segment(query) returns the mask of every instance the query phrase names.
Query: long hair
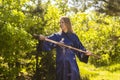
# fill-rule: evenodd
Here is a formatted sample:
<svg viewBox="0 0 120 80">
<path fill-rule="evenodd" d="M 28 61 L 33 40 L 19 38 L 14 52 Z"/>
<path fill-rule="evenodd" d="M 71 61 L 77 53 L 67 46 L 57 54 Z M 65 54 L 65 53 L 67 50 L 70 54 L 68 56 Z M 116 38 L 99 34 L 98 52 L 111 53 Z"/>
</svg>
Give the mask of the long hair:
<svg viewBox="0 0 120 80">
<path fill-rule="evenodd" d="M 67 28 L 69 33 L 73 33 L 73 31 L 70 19 L 68 17 L 64 16 L 63 16 L 59 19 L 62 20 L 63 20 L 65 24 L 65 25 Z"/>
</svg>

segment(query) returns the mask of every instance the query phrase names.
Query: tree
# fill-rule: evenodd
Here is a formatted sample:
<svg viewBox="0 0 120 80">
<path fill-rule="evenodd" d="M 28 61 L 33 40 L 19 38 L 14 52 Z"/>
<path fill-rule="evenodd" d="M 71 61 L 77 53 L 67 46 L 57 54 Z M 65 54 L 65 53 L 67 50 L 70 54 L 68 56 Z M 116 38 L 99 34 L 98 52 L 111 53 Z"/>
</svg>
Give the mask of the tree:
<svg viewBox="0 0 120 80">
<path fill-rule="evenodd" d="M 115 16 L 111 17 L 112 16 L 96 13 L 91 13 L 87 14 L 83 13 L 78 13 L 72 17 L 72 23 L 75 25 L 73 25 L 75 33 L 76 32 L 80 39 L 88 50 L 93 51 L 93 53 L 97 53 L 95 54 L 101 55 L 101 59 L 96 59 L 91 57 L 90 61 L 92 62 L 90 63 L 97 65 L 95 66 L 100 66 L 113 64 L 117 62 L 118 63 L 120 63 L 119 58 L 118 58 L 120 55 L 118 54 L 119 52 L 119 47 L 120 45 L 118 44 L 120 41 L 120 36 L 119 36 L 120 34 L 119 29 L 120 31 L 119 23 L 120 25 L 120 21 L 119 17 L 113 17 Z"/>
<path fill-rule="evenodd" d="M 118 16 L 120 15 L 120 9 L 119 4 L 120 6 L 120 1 L 118 0 L 99 0 L 99 2 L 103 3 L 99 5 L 101 6 L 97 6 L 96 4 L 96 8 L 98 8 L 98 10 L 96 11 L 103 13 L 105 13 L 109 15 Z M 97 4 L 98 4 L 98 3 L 97 2 Z"/>
<path fill-rule="evenodd" d="M 81 11 L 81 12 L 85 12 L 87 9 L 88 11 L 92 9 L 93 10 L 101 13 L 105 13 L 109 15 L 118 16 L 120 15 L 120 9 L 119 4 L 120 6 L 120 1 L 118 0 L 72 0 L 68 2 L 70 4 L 71 8 L 75 13 Z"/>
</svg>

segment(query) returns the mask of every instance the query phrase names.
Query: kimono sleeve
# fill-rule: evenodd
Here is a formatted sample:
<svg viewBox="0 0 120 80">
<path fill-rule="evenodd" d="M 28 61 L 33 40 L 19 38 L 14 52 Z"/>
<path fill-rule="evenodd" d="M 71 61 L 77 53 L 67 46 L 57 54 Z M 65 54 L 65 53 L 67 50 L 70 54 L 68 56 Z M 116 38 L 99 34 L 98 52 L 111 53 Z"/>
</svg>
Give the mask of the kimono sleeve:
<svg viewBox="0 0 120 80">
<path fill-rule="evenodd" d="M 56 47 L 56 44 L 50 42 L 44 41 L 43 40 L 42 46 L 42 50 L 45 51 L 49 51 Z M 49 36 L 46 38 L 56 41 L 58 41 L 57 38 L 58 40 L 57 35 L 58 34 L 53 34 Z"/>
<path fill-rule="evenodd" d="M 89 56 L 88 56 L 81 52 L 76 51 L 76 54 L 80 61 L 84 62 L 85 63 L 89 62 L 88 61 Z M 77 41 L 76 39 L 77 45 L 76 43 L 76 48 L 78 48 L 84 51 L 86 51 L 85 47 L 83 45 L 79 39 L 77 35 L 76 34 Z"/>
</svg>

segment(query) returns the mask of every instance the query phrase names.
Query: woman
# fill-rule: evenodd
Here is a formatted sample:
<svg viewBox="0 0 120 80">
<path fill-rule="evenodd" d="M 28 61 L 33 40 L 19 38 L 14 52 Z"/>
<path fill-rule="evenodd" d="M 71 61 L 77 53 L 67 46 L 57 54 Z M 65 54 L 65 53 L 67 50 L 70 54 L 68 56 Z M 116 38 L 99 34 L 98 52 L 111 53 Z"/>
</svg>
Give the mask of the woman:
<svg viewBox="0 0 120 80">
<path fill-rule="evenodd" d="M 88 59 L 88 56 L 92 54 L 91 52 L 87 51 L 87 54 L 82 53 L 72 50 L 71 49 L 60 46 L 57 45 L 49 42 L 44 41 L 46 37 L 47 38 L 48 38 L 55 41 L 63 43 L 67 45 L 72 46 L 76 48 L 78 48 L 82 50 L 86 51 L 86 50 L 80 41 L 75 33 L 73 33 L 73 32 L 70 20 L 68 17 L 63 16 L 62 18 L 61 16 L 60 22 L 61 32 L 56 33 L 51 35 L 47 37 L 43 36 L 44 35 L 39 35 L 38 38 L 39 40 L 43 40 L 43 42 L 42 47 L 44 51 L 49 51 L 54 48 L 56 48 L 56 80 L 81 80 L 79 73 L 79 71 L 76 61 L 75 55 L 77 55 L 81 62 L 82 61 L 86 63 L 87 63 Z"/>
</svg>

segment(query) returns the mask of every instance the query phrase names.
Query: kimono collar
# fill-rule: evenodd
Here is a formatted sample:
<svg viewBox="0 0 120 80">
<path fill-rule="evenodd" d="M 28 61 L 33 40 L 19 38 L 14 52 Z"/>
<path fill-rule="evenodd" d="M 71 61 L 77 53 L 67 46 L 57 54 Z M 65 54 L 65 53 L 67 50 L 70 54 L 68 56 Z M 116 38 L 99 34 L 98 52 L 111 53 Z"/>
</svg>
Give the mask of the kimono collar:
<svg viewBox="0 0 120 80">
<path fill-rule="evenodd" d="M 71 34 L 71 32 L 66 32 L 62 31 L 62 34 L 69 35 L 67 34 Z"/>
</svg>

